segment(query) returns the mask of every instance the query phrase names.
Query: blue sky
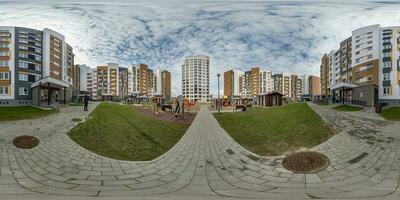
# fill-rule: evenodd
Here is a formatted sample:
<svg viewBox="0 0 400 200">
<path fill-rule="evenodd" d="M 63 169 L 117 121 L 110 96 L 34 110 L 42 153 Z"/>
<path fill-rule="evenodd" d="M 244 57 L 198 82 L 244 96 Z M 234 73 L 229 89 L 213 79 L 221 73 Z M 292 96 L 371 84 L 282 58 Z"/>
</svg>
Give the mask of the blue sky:
<svg viewBox="0 0 400 200">
<path fill-rule="evenodd" d="M 194 54 L 208 55 L 211 59 L 211 93 L 216 94 L 216 74 L 231 69 L 245 70 L 253 66 L 259 66 L 275 73 L 284 72 L 319 75 L 320 59 L 323 53 L 338 48 L 339 42 L 350 36 L 352 30 L 364 26 L 378 23 L 384 26 L 400 25 L 400 5 L 394 1 L 273 1 L 215 0 L 197 1 L 169 0 L 126 1 L 122 0 L 104 1 L 28 1 L 0 1 L 0 25 L 21 26 L 39 29 L 46 27 L 53 29 L 65 35 L 67 42 L 73 46 L 76 57 L 75 62 L 93 67 L 111 62 L 117 62 L 126 67 L 138 63 L 146 63 L 152 68 L 162 67 L 172 72 L 173 80 L 173 94 L 180 94 L 181 67 L 184 56 Z"/>
</svg>

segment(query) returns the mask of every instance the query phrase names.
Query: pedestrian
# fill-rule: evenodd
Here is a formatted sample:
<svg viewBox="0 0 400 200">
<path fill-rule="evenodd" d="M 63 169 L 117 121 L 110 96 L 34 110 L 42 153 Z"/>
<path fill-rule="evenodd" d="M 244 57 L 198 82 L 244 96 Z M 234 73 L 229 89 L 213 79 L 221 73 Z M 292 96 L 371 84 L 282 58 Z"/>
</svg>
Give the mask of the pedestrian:
<svg viewBox="0 0 400 200">
<path fill-rule="evenodd" d="M 84 99 L 84 111 L 88 111 L 88 106 L 89 98 L 87 94 L 85 94 Z"/>
</svg>

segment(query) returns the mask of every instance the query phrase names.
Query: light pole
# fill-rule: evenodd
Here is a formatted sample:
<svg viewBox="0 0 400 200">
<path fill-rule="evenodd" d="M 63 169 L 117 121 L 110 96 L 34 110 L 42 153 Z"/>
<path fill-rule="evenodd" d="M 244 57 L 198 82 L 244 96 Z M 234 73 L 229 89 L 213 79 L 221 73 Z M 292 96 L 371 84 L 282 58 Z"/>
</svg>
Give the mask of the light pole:
<svg viewBox="0 0 400 200">
<path fill-rule="evenodd" d="M 220 89 L 219 82 L 220 73 L 217 74 L 218 80 L 218 88 L 217 101 L 218 113 L 220 113 L 220 104 L 219 106 L 220 102 L 219 97 L 219 93 Z"/>
</svg>

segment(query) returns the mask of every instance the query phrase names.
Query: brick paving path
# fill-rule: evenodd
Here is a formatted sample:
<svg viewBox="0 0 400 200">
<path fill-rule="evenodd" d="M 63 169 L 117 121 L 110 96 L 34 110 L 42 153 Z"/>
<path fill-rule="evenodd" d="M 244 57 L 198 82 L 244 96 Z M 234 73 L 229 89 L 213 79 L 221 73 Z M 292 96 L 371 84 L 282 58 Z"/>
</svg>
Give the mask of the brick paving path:
<svg viewBox="0 0 400 200">
<path fill-rule="evenodd" d="M 207 109 L 202 107 L 195 120 L 181 140 L 169 151 L 155 160 L 142 162 L 112 160 L 94 154 L 84 149 L 71 140 L 65 133 L 77 124 L 71 119 L 88 117 L 79 107 L 64 107 L 61 113 L 38 119 L 15 122 L 0 122 L 0 197 L 27 198 L 43 198 L 39 195 L 54 195 L 50 199 L 57 197 L 74 198 L 72 196 L 122 198 L 137 197 L 158 199 L 165 198 L 176 199 L 189 196 L 201 199 L 214 199 L 227 197 L 249 199 L 302 199 L 311 198 L 342 199 L 357 198 L 400 199 L 399 181 L 400 171 L 400 123 L 384 121 L 373 113 L 360 112 L 354 113 L 343 113 L 310 104 L 313 109 L 336 129 L 338 134 L 312 150 L 326 154 L 332 164 L 325 170 L 316 174 L 295 174 L 284 169 L 281 164 L 282 157 L 260 157 L 246 150 L 237 143 L 225 132 Z M 41 141 L 39 146 L 29 150 L 16 149 L 11 143 L 14 136 L 28 134 L 37 136 Z M 97 104 L 90 104 L 91 112 Z"/>
</svg>

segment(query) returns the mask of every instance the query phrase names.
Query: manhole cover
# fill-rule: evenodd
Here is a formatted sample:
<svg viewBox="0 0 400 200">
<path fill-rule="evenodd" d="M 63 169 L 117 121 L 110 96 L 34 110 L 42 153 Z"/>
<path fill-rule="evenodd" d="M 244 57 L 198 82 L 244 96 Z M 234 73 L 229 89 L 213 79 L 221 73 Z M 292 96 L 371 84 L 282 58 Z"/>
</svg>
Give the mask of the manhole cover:
<svg viewBox="0 0 400 200">
<path fill-rule="evenodd" d="M 15 138 L 14 137 L 13 143 L 16 147 L 24 149 L 29 149 L 34 147 L 38 145 L 40 140 L 35 137 L 26 135 L 22 135 L 24 136 L 19 136 Z"/>
<path fill-rule="evenodd" d="M 282 165 L 288 170 L 297 173 L 315 173 L 324 170 L 325 168 L 329 166 L 330 162 L 328 158 L 324 155 L 317 152 L 307 151 L 305 152 L 300 152 L 287 156 L 283 159 Z"/>
</svg>

